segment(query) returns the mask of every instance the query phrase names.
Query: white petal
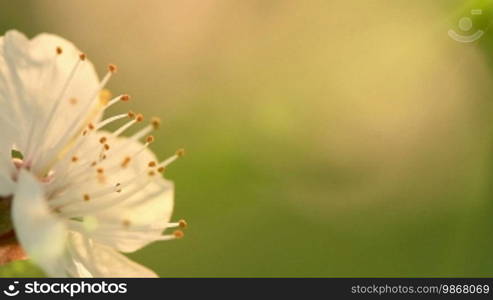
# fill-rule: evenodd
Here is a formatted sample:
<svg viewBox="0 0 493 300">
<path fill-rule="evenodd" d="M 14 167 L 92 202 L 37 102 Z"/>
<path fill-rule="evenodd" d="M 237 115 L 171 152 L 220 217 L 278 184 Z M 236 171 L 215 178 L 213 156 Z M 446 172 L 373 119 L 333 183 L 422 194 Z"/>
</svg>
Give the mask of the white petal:
<svg viewBox="0 0 493 300">
<path fill-rule="evenodd" d="M 61 141 L 61 136 L 73 136 L 88 119 L 98 103 L 98 98 L 92 97 L 98 89 L 99 80 L 91 63 L 87 60 L 80 64 L 75 75 L 66 90 L 62 93 L 76 63 L 80 61 L 79 57 L 80 51 L 71 43 L 57 36 L 48 34 L 41 34 L 30 40 L 17 31 L 8 31 L 0 43 L 0 103 L 4 112 L 0 117 L 0 125 L 7 124 L 17 133 L 12 141 L 26 157 L 37 154 L 45 153 L 42 162 L 49 161 L 51 157 L 46 157 L 47 153 L 53 156 L 59 153 L 46 152 Z M 57 46 L 64 50 L 61 55 L 56 55 Z M 77 98 L 77 104 L 70 103 L 72 98 Z M 54 119 L 52 111 L 57 111 Z M 63 128 L 63 135 L 59 133 Z"/>
<path fill-rule="evenodd" d="M 59 277 L 66 275 L 63 262 L 64 251 L 67 235 L 66 227 L 62 220 L 52 213 L 47 205 L 42 186 L 28 171 L 21 170 L 19 174 L 17 186 L 14 196 L 12 208 L 12 213 L 14 228 L 21 245 L 31 259 L 32 259 L 50 276 Z"/>
<path fill-rule="evenodd" d="M 115 248 L 123 252 L 134 252 L 159 239 L 162 235 L 163 231 L 167 226 L 171 216 L 173 207 L 173 185 L 169 182 L 163 180 L 160 184 L 155 183 L 133 196 L 122 204 L 92 215 L 85 217 L 88 218 L 95 217 L 97 225 L 92 228 L 88 227 L 86 231 L 86 235 L 99 242 Z"/>
<path fill-rule="evenodd" d="M 73 256 L 78 269 L 79 274 L 87 276 L 90 274 L 93 277 L 157 277 L 157 275 L 151 270 L 143 266 L 132 261 L 123 255 L 111 248 L 93 241 L 78 233 L 71 233 L 70 238 L 71 248 L 73 252 Z"/>
</svg>

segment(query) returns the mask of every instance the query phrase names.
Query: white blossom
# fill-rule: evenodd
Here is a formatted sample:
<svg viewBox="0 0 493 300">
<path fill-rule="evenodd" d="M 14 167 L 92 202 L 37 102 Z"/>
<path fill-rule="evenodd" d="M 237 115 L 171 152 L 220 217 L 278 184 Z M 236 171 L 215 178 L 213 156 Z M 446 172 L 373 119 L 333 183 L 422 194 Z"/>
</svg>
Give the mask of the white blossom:
<svg viewBox="0 0 493 300">
<path fill-rule="evenodd" d="M 11 211 L 15 235 L 28 256 L 50 276 L 97 277 L 156 277 L 154 272 L 130 260 L 119 252 L 133 252 L 155 241 L 168 240 L 183 236 L 180 230 L 164 235 L 163 230 L 186 225 L 184 221 L 170 223 L 173 206 L 173 183 L 160 176 L 165 167 L 184 153 L 180 151 L 160 163 L 147 146 L 155 140 L 149 134 L 160 125 L 156 118 L 130 137 L 121 136 L 128 128 L 143 121 L 143 116 L 130 112 L 103 119 L 104 110 L 130 98 L 127 94 L 110 99 L 103 88 L 116 70 L 115 65 L 109 65 L 107 74 L 100 81 L 92 64 L 73 44 L 55 35 L 41 34 L 30 40 L 17 31 L 9 31 L 0 40 L 0 176 L 0 196 L 11 199 Z M 128 120 L 114 132 L 103 131 L 105 125 L 124 120 Z M 23 159 L 12 157 L 13 149 L 21 154 Z"/>
</svg>

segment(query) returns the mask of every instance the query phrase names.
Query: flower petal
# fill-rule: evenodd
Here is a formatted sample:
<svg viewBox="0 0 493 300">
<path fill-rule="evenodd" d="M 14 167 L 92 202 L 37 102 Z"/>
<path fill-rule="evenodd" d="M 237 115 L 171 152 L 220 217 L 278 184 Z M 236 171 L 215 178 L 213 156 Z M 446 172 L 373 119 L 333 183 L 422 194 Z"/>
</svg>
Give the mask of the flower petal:
<svg viewBox="0 0 493 300">
<path fill-rule="evenodd" d="M 74 264 L 77 268 L 78 275 L 88 276 L 89 274 L 93 277 L 142 277 L 146 278 L 151 277 L 158 277 L 153 271 L 133 261 L 109 247 L 95 242 L 80 234 L 74 232 L 70 234 L 70 248 L 73 254 L 74 260 Z"/>
<path fill-rule="evenodd" d="M 133 196 L 122 204 L 92 215 L 86 216 L 85 219 L 95 218 L 96 227 L 86 227 L 85 234 L 96 241 L 113 247 L 123 252 L 133 252 L 140 249 L 153 242 L 160 239 L 170 220 L 173 207 L 173 199 L 174 192 L 172 183 L 163 180 L 160 184 L 156 183 L 149 185 L 143 190 Z"/>
<path fill-rule="evenodd" d="M 88 120 L 98 103 L 99 80 L 92 64 L 86 60 L 81 63 L 79 57 L 80 51 L 70 42 L 57 36 L 49 34 L 41 34 L 29 41 L 22 33 L 15 31 L 8 31 L 0 42 L 0 104 L 4 113 L 0 115 L 0 124 L 8 125 L 17 133 L 11 137 L 17 148 L 28 158 L 44 155 L 42 160 L 37 159 L 36 163 L 50 161 L 60 149 L 59 143 L 66 137 L 73 137 Z M 58 47 L 64 51 L 59 55 L 55 52 Z M 72 78 L 72 72 L 77 64 L 76 72 Z M 37 169 L 37 165 L 33 165 L 31 169 Z M 64 129 L 60 136 L 60 128 Z"/>
<path fill-rule="evenodd" d="M 67 234 L 66 227 L 62 220 L 52 213 L 47 205 L 42 186 L 32 174 L 22 169 L 19 174 L 17 186 L 14 196 L 12 207 L 12 214 L 15 232 L 20 243 L 30 258 L 34 260 L 49 276 L 57 277 L 61 277 L 66 275 L 64 268 L 64 252 Z"/>
</svg>

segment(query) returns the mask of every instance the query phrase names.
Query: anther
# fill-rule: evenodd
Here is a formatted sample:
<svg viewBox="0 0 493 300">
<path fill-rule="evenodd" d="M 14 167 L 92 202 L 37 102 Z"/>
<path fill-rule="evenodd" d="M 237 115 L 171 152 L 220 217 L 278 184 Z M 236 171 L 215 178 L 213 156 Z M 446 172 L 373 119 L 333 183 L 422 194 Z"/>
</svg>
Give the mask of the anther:
<svg viewBox="0 0 493 300">
<path fill-rule="evenodd" d="M 94 130 L 95 129 L 95 125 L 94 127 L 93 123 L 89 123 L 88 126 L 88 127 L 90 130 Z"/>
<path fill-rule="evenodd" d="M 108 66 L 108 70 L 112 73 L 116 73 L 117 71 L 117 66 L 113 64 L 109 64 Z"/>
<path fill-rule="evenodd" d="M 159 128 L 161 123 L 161 120 L 159 118 L 155 117 L 154 116 L 151 120 L 151 123 L 153 127 L 155 130 Z"/>
<path fill-rule="evenodd" d="M 61 55 L 63 52 L 62 48 L 58 46 L 57 48 L 56 46 L 56 53 L 59 55 Z"/>
<path fill-rule="evenodd" d="M 138 122 L 142 122 L 144 120 L 144 116 L 141 114 L 137 114 L 136 117 L 136 121 Z"/>
<path fill-rule="evenodd" d="M 155 167 L 156 166 L 156 162 L 154 161 L 152 161 L 148 163 L 148 166 L 151 167 Z"/>
<path fill-rule="evenodd" d="M 127 94 L 123 94 L 122 96 L 121 94 L 120 100 L 124 102 L 126 102 L 130 100 L 130 96 Z"/>
<path fill-rule="evenodd" d="M 178 239 L 183 238 L 184 236 L 184 232 L 180 230 L 177 230 L 173 232 L 173 236 Z"/>
<path fill-rule="evenodd" d="M 105 137 L 101 137 L 99 141 L 101 144 L 105 144 L 107 140 L 107 138 Z"/>
<path fill-rule="evenodd" d="M 72 162 L 77 162 L 78 161 L 78 157 L 77 156 L 73 156 L 71 159 Z"/>
<path fill-rule="evenodd" d="M 128 113 L 128 117 L 131 119 L 133 119 L 137 116 L 136 115 L 133 111 L 129 111 Z"/>
<path fill-rule="evenodd" d="M 121 165 L 123 168 L 127 167 L 131 160 L 131 158 L 129 157 L 125 157 Z"/>
<path fill-rule="evenodd" d="M 88 194 L 84 194 L 83 197 L 84 201 L 86 201 L 86 202 L 90 200 L 90 196 Z"/>
<path fill-rule="evenodd" d="M 104 173 L 104 169 L 102 168 L 98 168 L 97 171 L 98 174 L 103 174 Z"/>
<path fill-rule="evenodd" d="M 131 223 L 130 220 L 126 219 L 122 221 L 122 225 L 126 228 L 130 227 Z"/>
<path fill-rule="evenodd" d="M 182 149 L 178 149 L 176 152 L 176 155 L 179 157 L 183 157 L 185 154 L 185 149 L 181 148 Z"/>
<path fill-rule="evenodd" d="M 179 227 L 184 228 L 188 227 L 188 223 L 184 220 L 183 219 L 178 222 L 179 223 Z"/>
<path fill-rule="evenodd" d="M 146 139 L 146 143 L 151 144 L 149 143 L 153 143 L 155 139 L 154 138 L 152 135 L 150 137 L 149 135 Z"/>
<path fill-rule="evenodd" d="M 109 144 L 104 144 L 104 146 L 103 146 L 105 151 L 108 151 L 110 148 Z"/>
<path fill-rule="evenodd" d="M 159 167 L 157 170 L 158 172 L 163 173 L 165 171 L 165 167 Z"/>
<path fill-rule="evenodd" d="M 154 177 L 156 173 L 154 171 L 150 171 L 149 170 L 148 175 L 152 177 L 153 175 Z"/>
<path fill-rule="evenodd" d="M 69 99 L 70 104 L 75 105 L 78 103 L 78 99 L 74 97 Z"/>
<path fill-rule="evenodd" d="M 86 54 L 82 53 L 78 55 L 80 56 L 79 57 L 81 61 L 84 61 L 86 58 Z"/>
</svg>

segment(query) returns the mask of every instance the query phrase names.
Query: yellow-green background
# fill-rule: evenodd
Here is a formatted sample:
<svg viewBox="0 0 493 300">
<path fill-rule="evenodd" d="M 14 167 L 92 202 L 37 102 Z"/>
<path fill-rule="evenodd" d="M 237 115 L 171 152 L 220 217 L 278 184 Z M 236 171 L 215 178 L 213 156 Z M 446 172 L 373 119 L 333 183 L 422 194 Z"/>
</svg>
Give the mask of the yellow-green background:
<svg viewBox="0 0 493 300">
<path fill-rule="evenodd" d="M 31 37 L 40 32 L 54 32 L 74 42 L 95 63 L 101 76 L 107 63 L 116 63 L 120 70 L 108 86 L 115 94 L 126 92 L 133 96 L 132 103 L 115 108 L 113 112 L 131 109 L 163 118 L 163 125 L 152 148 L 163 159 L 181 147 L 187 148 L 187 157 L 171 166 L 166 176 L 176 182 L 176 219 L 184 218 L 190 223 L 185 239 L 154 244 L 130 256 L 165 277 L 264 276 L 492 276 L 493 263 L 493 29 L 488 28 L 493 7 L 489 1 L 429 0 L 408 1 L 400 0 L 266 0 L 100 1 L 14 1 L 0 0 L 0 31 L 16 28 Z M 464 44 L 453 41 L 446 33 L 451 28 L 458 31 L 458 20 L 473 8 L 483 8 L 483 16 L 473 18 L 473 30 L 484 29 L 487 33 L 476 43 Z M 18 263 L 2 268 L 1 276 L 33 276 L 41 273 L 27 263 Z"/>
</svg>

